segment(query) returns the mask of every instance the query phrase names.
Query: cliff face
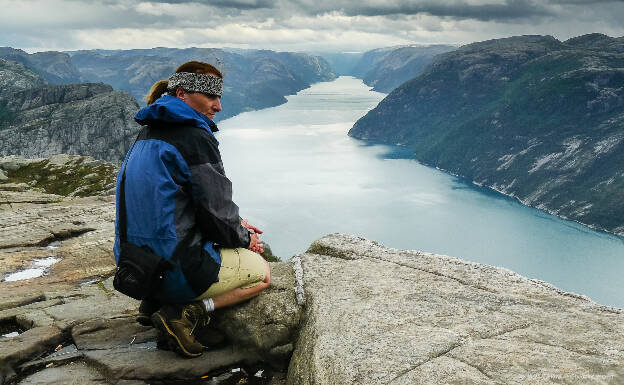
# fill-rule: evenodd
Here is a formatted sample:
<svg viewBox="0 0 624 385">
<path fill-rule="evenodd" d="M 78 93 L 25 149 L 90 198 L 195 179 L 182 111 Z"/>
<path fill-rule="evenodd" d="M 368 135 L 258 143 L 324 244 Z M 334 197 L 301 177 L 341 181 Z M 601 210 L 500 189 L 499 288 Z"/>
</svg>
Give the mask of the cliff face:
<svg viewBox="0 0 624 385">
<path fill-rule="evenodd" d="M 49 156 L 62 153 L 90 155 L 98 159 L 120 162 L 128 149 L 140 127 L 134 122 L 133 117 L 139 107 L 132 96 L 124 92 L 115 92 L 109 85 L 84 83 L 63 85 L 47 85 L 45 80 L 16 62 L 0 61 L 0 155 L 22 155 L 30 157 Z"/>
<path fill-rule="evenodd" d="M 350 130 L 349 135 L 357 138 L 409 146 L 420 161 L 446 170 L 516 197 L 526 204 L 615 233 L 624 234 L 624 204 L 620 193 L 624 187 L 624 73 L 624 40 L 593 34 L 561 42 L 551 37 L 526 36 L 475 43 L 437 57 L 424 73 L 393 91 Z"/>
<path fill-rule="evenodd" d="M 71 53 L 73 62 L 80 72 L 84 80 L 109 83 L 116 89 L 128 91 L 143 104 L 144 97 L 155 82 L 167 78 L 181 64 L 190 60 L 204 61 L 217 64 L 225 75 L 224 80 L 223 111 L 217 115 L 216 120 L 222 120 L 242 112 L 274 106 L 286 102 L 285 95 L 293 94 L 315 82 L 334 79 L 335 76 L 324 59 L 304 54 L 254 50 L 228 50 L 205 48 L 174 49 L 164 48 L 156 48 L 147 50 L 107 51 L 80 51 Z"/>
</svg>

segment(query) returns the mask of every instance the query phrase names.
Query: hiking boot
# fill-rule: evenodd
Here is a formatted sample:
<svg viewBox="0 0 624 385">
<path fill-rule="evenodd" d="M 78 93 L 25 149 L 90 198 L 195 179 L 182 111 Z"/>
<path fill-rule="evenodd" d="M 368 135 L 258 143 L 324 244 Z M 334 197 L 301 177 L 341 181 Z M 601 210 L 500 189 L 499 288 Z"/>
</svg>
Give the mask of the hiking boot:
<svg viewBox="0 0 624 385">
<path fill-rule="evenodd" d="M 151 319 L 154 326 L 158 331 L 158 346 L 163 348 L 166 343 L 168 346 L 169 350 L 173 350 L 185 357 L 196 357 L 201 355 L 203 351 L 203 345 L 197 341 L 193 334 L 196 328 L 200 328 L 207 325 L 210 319 L 203 303 L 201 302 L 195 302 L 188 304 L 166 304 L 159 310 L 152 315 Z"/>
<path fill-rule="evenodd" d="M 139 308 L 139 314 L 136 318 L 136 322 L 144 326 L 153 326 L 152 322 L 151 317 L 155 312 L 159 310 L 162 304 L 158 301 L 153 299 L 146 299 L 141 301 Z"/>
</svg>

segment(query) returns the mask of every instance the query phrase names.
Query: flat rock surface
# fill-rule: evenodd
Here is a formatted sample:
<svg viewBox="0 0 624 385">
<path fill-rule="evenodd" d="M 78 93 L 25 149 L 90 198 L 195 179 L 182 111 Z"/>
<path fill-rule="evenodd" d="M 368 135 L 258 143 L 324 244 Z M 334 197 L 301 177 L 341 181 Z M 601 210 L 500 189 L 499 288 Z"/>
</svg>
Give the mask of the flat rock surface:
<svg viewBox="0 0 624 385">
<path fill-rule="evenodd" d="M 137 324 L 138 302 L 115 291 L 112 286 L 112 274 L 115 268 L 113 253 L 115 207 L 114 196 L 73 197 L 51 194 L 36 190 L 26 182 L 23 191 L 0 185 L 0 229 L 0 330 L 19 330 L 21 334 L 13 337 L 0 337 L 0 385 L 9 377 L 12 384 L 21 381 L 27 384 L 100 384 L 140 384 L 152 382 L 199 381 L 203 375 L 242 365 L 268 368 L 264 380 L 269 381 L 274 370 L 286 370 L 302 311 L 296 301 L 293 289 L 294 277 L 290 262 L 272 263 L 273 285 L 260 296 L 238 306 L 212 313 L 210 329 L 197 331 L 211 345 L 202 357 L 190 360 L 182 358 L 173 352 L 157 350 L 155 329 Z M 74 156 L 57 156 L 49 159 L 0 158 L 0 165 L 11 172 L 42 163 L 66 166 L 70 174 L 88 163 L 100 168 L 101 162 Z M 214 384 L 231 382 L 233 378 L 245 378 L 242 374 L 216 376 Z M 273 383 L 284 383 L 285 377 L 277 375 Z M 40 263 L 47 260 L 55 262 L 47 265 Z M 68 368 L 70 374 L 63 373 L 63 368 Z M 13 280 L 26 275 L 27 279 Z"/>
<path fill-rule="evenodd" d="M 47 291 L 67 289 L 84 280 L 108 276 L 114 271 L 114 257 L 112 251 L 114 236 L 115 202 L 112 196 L 104 197 L 64 198 L 55 203 L 42 204 L 29 202 L 17 202 L 10 204 L 0 204 L 0 288 L 0 310 L 4 301 L 42 295 Z M 33 268 L 37 260 L 53 258 L 59 261 L 42 270 L 42 276 L 37 278 L 13 281 L 8 281 L 11 274 Z M 47 194 L 37 194 L 34 199 L 46 199 Z"/>
<path fill-rule="evenodd" d="M 111 384 L 103 376 L 94 369 L 86 364 L 76 362 L 60 367 L 51 367 L 30 375 L 20 382 L 20 385 L 65 385 L 69 384 L 82 385 L 100 385 Z"/>
<path fill-rule="evenodd" d="M 602 306 L 579 296 L 563 292 L 547 284 L 525 278 L 508 270 L 423 252 L 391 249 L 358 237 L 335 234 L 318 239 L 301 257 L 306 305 L 305 318 L 288 374 L 289 384 L 618 384 L 624 384 L 624 314 L 622 310 Z"/>
</svg>

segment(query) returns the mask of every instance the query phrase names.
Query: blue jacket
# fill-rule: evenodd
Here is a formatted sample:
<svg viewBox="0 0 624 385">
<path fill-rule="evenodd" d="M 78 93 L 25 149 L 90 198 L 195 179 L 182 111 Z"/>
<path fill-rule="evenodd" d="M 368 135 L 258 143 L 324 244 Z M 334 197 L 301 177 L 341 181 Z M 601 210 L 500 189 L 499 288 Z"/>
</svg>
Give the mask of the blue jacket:
<svg viewBox="0 0 624 385">
<path fill-rule="evenodd" d="M 140 246 L 147 245 L 162 257 L 174 263 L 175 268 L 165 274 L 163 285 L 155 297 L 165 302 L 188 302 L 200 295 L 213 283 L 217 281 L 221 262 L 219 248 L 247 247 L 250 242 L 249 231 L 241 225 L 238 207 L 232 200 L 232 190 L 231 183 L 225 174 L 218 147 L 218 143 L 213 134 L 217 129 L 216 125 L 206 116 L 198 112 L 176 97 L 164 95 L 154 103 L 140 110 L 135 117 L 136 122 L 144 126 L 132 148 L 128 152 L 117 178 L 117 207 L 119 207 L 121 175 L 125 167 L 126 172 L 125 191 L 128 241 Z M 171 257 L 178 244 L 190 233 L 191 240 L 179 259 L 174 261 Z M 115 225 L 116 235 L 114 249 L 116 263 L 119 258 L 119 211 Z"/>
</svg>

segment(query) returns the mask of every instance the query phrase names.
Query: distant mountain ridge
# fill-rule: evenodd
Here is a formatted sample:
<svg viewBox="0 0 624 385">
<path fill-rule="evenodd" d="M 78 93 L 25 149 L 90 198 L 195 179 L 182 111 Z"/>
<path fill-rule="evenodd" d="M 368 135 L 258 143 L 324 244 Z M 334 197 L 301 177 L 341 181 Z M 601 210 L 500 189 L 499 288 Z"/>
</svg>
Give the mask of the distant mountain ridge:
<svg viewBox="0 0 624 385">
<path fill-rule="evenodd" d="M 299 53 L 279 52 L 260 50 L 238 50 L 234 52 L 222 49 L 208 48 L 190 48 L 184 49 L 164 48 L 106 51 L 93 50 L 70 52 L 72 62 L 80 73 L 83 80 L 109 83 L 116 89 L 129 91 L 141 104 L 145 104 L 144 97 L 155 82 L 167 78 L 181 64 L 190 60 L 206 61 L 217 65 L 224 73 L 224 94 L 222 98 L 223 111 L 216 116 L 216 120 L 222 120 L 243 112 L 275 106 L 286 102 L 286 97 L 308 87 L 314 82 L 332 80 L 336 77 L 327 62 L 322 58 Z"/>
<path fill-rule="evenodd" d="M 380 142 L 405 145 L 413 150 L 417 159 L 515 197 L 527 204 L 596 227 L 624 235 L 624 102 L 624 38 L 614 38 L 598 34 L 589 34 L 561 42 L 550 36 L 520 36 L 470 44 L 436 57 L 422 74 L 391 92 L 379 105 L 356 123 L 349 133 L 353 137 Z"/>
<path fill-rule="evenodd" d="M 409 80 L 419 75 L 436 55 L 456 49 L 456 46 L 448 45 L 413 45 L 409 46 L 397 46 L 380 48 L 360 53 L 326 53 L 322 54 L 336 69 L 342 75 L 348 75 L 360 78 L 375 91 L 387 93 Z"/>
<path fill-rule="evenodd" d="M 18 62 L 33 70 L 43 77 L 47 81 L 53 84 L 63 84 L 76 83 L 81 81 L 81 77 L 78 70 L 71 61 L 71 57 L 67 53 L 51 51 L 29 54 L 22 50 L 9 47 L 0 47 L 0 58 L 13 61 Z"/>
</svg>

